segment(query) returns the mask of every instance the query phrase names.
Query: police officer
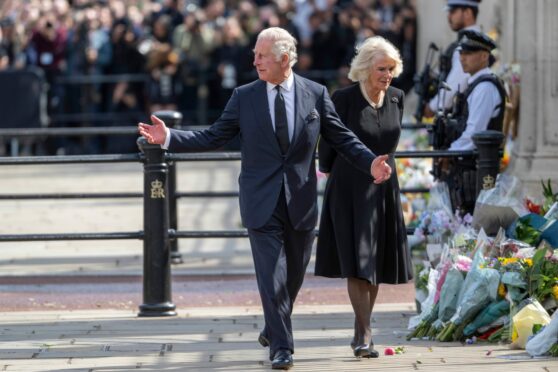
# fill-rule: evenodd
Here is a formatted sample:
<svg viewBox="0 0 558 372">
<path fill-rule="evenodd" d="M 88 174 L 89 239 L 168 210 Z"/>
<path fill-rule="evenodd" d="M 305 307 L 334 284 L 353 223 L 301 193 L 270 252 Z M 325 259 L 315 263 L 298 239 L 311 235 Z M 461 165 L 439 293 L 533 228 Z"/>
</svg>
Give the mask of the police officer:
<svg viewBox="0 0 558 372">
<path fill-rule="evenodd" d="M 467 85 L 467 81 L 469 74 L 463 71 L 460 61 L 459 53 L 456 50 L 459 40 L 460 32 L 467 30 L 474 30 L 480 32 L 480 28 L 476 23 L 479 10 L 479 4 L 482 0 L 448 0 L 446 8 L 448 23 L 451 29 L 459 34 L 456 41 L 449 45 L 440 58 L 439 67 L 442 81 L 445 81 L 451 90 L 449 91 L 439 91 L 429 102 L 424 111 L 424 117 L 431 117 L 439 110 L 447 110 L 451 109 L 454 96 L 459 91 L 464 91 Z"/>
<path fill-rule="evenodd" d="M 468 30 L 462 32 L 457 49 L 464 72 L 470 74 L 467 83 L 467 89 L 462 93 L 457 94 L 454 104 L 454 120 L 448 121 L 445 134 L 450 150 L 471 150 L 475 148 L 472 138 L 473 134 L 489 129 L 501 131 L 502 127 L 506 94 L 504 87 L 500 79 L 492 73 L 489 67 L 493 62 L 491 52 L 497 45 L 484 33 L 478 31 Z M 460 159 L 446 166 L 445 179 L 450 189 L 450 195 L 454 209 L 458 207 L 464 211 L 472 213 L 476 197 L 476 163 L 472 160 Z"/>
</svg>

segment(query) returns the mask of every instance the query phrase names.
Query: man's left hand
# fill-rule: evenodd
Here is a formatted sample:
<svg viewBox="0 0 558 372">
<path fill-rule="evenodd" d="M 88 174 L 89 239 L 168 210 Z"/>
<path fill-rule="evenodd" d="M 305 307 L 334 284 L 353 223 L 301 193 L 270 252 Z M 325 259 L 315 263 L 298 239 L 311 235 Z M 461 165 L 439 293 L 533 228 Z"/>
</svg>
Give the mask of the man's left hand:
<svg viewBox="0 0 558 372">
<path fill-rule="evenodd" d="M 375 158 L 372 163 L 371 168 L 371 174 L 374 179 L 374 184 L 379 184 L 384 182 L 391 177 L 392 168 L 387 164 L 388 155 L 380 155 Z"/>
</svg>

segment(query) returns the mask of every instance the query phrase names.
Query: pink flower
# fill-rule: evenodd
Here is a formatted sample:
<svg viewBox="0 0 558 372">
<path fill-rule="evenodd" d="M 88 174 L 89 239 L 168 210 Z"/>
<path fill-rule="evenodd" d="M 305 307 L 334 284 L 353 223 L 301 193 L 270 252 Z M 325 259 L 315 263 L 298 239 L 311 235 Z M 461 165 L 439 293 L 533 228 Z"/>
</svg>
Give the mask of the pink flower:
<svg viewBox="0 0 558 372">
<path fill-rule="evenodd" d="M 455 266 L 459 271 L 464 272 L 469 272 L 471 268 L 472 261 L 471 258 L 467 257 L 468 256 L 459 255 L 455 264 Z"/>
</svg>

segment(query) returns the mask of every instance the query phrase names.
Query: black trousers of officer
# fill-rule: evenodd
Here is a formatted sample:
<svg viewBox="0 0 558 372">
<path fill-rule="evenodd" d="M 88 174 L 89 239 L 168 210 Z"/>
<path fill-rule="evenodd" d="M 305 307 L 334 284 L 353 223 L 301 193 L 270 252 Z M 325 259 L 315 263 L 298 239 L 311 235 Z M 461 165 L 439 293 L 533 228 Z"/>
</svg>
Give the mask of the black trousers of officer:
<svg viewBox="0 0 558 372">
<path fill-rule="evenodd" d="M 278 350 L 285 349 L 294 353 L 294 345 L 292 331 L 291 316 L 294 302 L 301 287 L 309 260 L 315 235 L 314 230 L 298 231 L 294 229 L 289 219 L 284 190 L 282 190 L 276 207 L 269 221 L 262 227 L 255 229 L 248 229 L 258 286 L 264 314 L 265 327 L 262 333 L 270 342 L 270 361 Z"/>
<path fill-rule="evenodd" d="M 452 163 L 449 173 L 440 179 L 447 183 L 453 210 L 460 209 L 462 215 L 468 213 L 472 215 L 474 210 L 477 195 L 476 188 L 476 165 L 474 159 L 455 159 Z"/>
</svg>

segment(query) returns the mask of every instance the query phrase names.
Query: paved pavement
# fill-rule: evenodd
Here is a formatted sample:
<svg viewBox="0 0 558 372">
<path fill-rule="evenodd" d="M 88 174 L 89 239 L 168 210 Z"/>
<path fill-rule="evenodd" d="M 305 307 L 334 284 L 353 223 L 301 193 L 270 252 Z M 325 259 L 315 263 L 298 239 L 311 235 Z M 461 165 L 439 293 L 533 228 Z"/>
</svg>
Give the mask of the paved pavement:
<svg viewBox="0 0 558 372">
<path fill-rule="evenodd" d="M 203 371 L 220 370 L 243 371 L 270 370 L 267 350 L 260 347 L 256 340 L 263 321 L 255 284 L 249 248 L 245 239 L 180 240 L 185 263 L 173 267 L 173 301 L 177 306 L 178 316 L 166 318 L 137 318 L 137 310 L 141 300 L 142 245 L 140 241 L 93 241 L 0 243 L 0 371 Z M 353 357 L 349 345 L 353 320 L 343 281 L 317 278 L 309 274 L 297 301 L 293 318 L 296 346 L 295 371 L 343 371 L 367 370 L 410 371 L 459 371 L 489 368 L 494 371 L 558 371 L 558 359 L 531 359 L 521 350 L 511 350 L 505 345 L 442 343 L 426 341 L 407 342 L 404 337 L 408 320 L 414 313 L 412 285 L 382 286 L 374 314 L 374 337 L 376 348 L 383 353 L 385 347 L 404 346 L 406 353 L 374 360 L 359 360 Z M 109 232 L 142 230 L 141 200 L 100 200 L 0 201 L 0 233 Z M 0 194 L 38 192 L 142 191 L 142 168 L 137 164 L 106 165 L 33 166 L 1 167 Z M 182 200 L 179 205 L 181 230 L 238 228 L 240 224 L 236 199 L 205 199 L 201 200 Z M 236 185 L 237 164 L 229 162 L 222 164 L 179 164 L 179 187 L 180 191 L 201 190 L 234 190 Z"/>
<path fill-rule="evenodd" d="M 212 307 L 208 308 L 190 308 L 179 311 L 179 316 L 167 318 L 140 318 L 128 311 L 109 311 L 89 310 L 57 312 L 51 311 L 16 312 L 2 313 L 0 370 L 5 371 L 172 371 L 262 371 L 271 369 L 267 350 L 260 347 L 256 340 L 264 321 L 258 307 Z M 293 316 L 293 323 L 296 346 L 294 371 L 471 371 L 476 370 L 507 371 L 558 371 L 557 359 L 530 359 L 523 351 L 512 351 L 507 346 L 481 344 L 464 346 L 456 343 L 443 344 L 427 341 L 406 342 L 404 337 L 407 320 L 413 309 L 405 304 L 379 304 L 374 313 L 374 339 L 378 350 L 383 353 L 386 347 L 404 346 L 405 350 L 403 354 L 362 361 L 354 358 L 348 345 L 353 321 L 349 307 L 345 305 L 311 306 L 298 306 Z"/>
</svg>

